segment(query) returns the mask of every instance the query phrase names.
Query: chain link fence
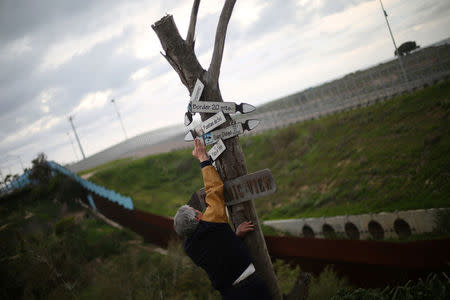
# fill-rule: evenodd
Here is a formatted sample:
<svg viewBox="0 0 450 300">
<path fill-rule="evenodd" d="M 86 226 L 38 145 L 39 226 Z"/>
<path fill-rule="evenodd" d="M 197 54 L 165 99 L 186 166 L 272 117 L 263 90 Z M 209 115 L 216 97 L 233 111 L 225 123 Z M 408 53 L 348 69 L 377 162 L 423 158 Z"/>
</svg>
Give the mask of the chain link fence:
<svg viewBox="0 0 450 300">
<path fill-rule="evenodd" d="M 394 96 L 431 85 L 450 77 L 450 45 L 446 44 L 441 46 L 429 47 L 402 57 L 403 63 L 407 77 L 407 82 L 403 76 L 398 59 L 392 60 L 367 69 L 348 74 L 343 77 L 271 102 L 259 108 L 254 112 L 248 115 L 236 115 L 236 120 L 251 119 L 259 119 L 261 123 L 251 134 L 255 134 L 267 130 L 286 126 L 290 124 L 317 118 L 329 114 L 371 104 L 388 99 Z"/>
<path fill-rule="evenodd" d="M 266 130 L 283 127 L 295 123 L 318 118 L 325 115 L 362 106 L 366 106 L 406 92 L 415 90 L 449 78 L 450 72 L 450 45 L 446 44 L 438 46 L 425 48 L 402 57 L 408 81 L 406 82 L 401 71 L 398 58 L 367 69 L 348 74 L 342 77 L 271 102 L 258 108 L 253 113 L 244 115 L 237 114 L 233 117 L 238 121 L 246 119 L 259 119 L 261 122 L 259 126 L 248 134 L 257 134 Z M 189 145 L 183 141 L 184 126 L 179 125 L 148 132 L 132 138 L 113 146 L 72 165 L 68 166 L 71 171 L 78 172 L 92 168 L 120 158 L 148 155 L 183 148 Z"/>
</svg>

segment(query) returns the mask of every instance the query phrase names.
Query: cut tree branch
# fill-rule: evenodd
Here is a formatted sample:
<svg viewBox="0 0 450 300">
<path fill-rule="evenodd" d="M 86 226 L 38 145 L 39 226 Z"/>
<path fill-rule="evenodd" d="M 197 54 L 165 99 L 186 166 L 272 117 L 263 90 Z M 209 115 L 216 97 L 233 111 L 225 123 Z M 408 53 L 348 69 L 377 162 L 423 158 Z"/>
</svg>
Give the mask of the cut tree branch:
<svg viewBox="0 0 450 300">
<path fill-rule="evenodd" d="M 196 23 L 198 11 L 200 2 L 200 0 L 194 0 L 194 1 L 191 13 L 190 22 L 188 31 L 186 39 L 186 42 L 193 50 L 195 42 L 194 40 Z"/>
<path fill-rule="evenodd" d="M 208 71 L 208 82 L 216 87 L 218 85 L 218 81 L 223 54 L 227 28 L 236 0 L 226 0 L 220 16 L 216 32 L 214 48 L 212 57 L 210 65 Z"/>
<path fill-rule="evenodd" d="M 163 55 L 178 74 L 182 82 L 188 89 L 191 94 L 197 79 L 202 77 L 205 71 L 200 64 L 192 48 L 186 44 L 186 42 L 182 39 L 171 15 L 167 15 L 162 18 L 151 26 L 156 33 L 161 43 L 162 47 L 165 52 Z"/>
</svg>

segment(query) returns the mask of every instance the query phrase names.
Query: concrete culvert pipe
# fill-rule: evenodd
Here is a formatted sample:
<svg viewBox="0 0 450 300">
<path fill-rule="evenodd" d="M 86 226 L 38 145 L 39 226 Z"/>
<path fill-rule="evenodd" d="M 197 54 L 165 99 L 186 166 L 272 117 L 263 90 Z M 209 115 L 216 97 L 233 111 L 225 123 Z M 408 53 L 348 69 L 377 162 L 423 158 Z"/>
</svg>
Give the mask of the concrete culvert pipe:
<svg viewBox="0 0 450 300">
<path fill-rule="evenodd" d="M 396 233 L 399 237 L 400 239 L 404 239 L 408 238 L 411 234 L 411 229 L 408 223 L 404 220 L 400 218 L 399 218 L 394 221 L 394 229 Z"/>
<path fill-rule="evenodd" d="M 347 236 L 349 239 L 358 240 L 360 239 L 360 233 L 357 227 L 351 222 L 347 222 L 345 225 L 345 232 Z"/>
<path fill-rule="evenodd" d="M 314 238 L 315 236 L 314 232 L 310 226 L 306 225 L 304 225 L 302 229 L 303 236 L 307 238 Z"/>
<path fill-rule="evenodd" d="M 377 222 L 372 220 L 372 221 L 369 222 L 368 226 L 368 230 L 372 238 L 376 240 L 382 240 L 384 237 L 384 230 L 382 226 Z"/>
<path fill-rule="evenodd" d="M 334 229 L 331 225 L 327 224 L 324 224 L 322 227 L 322 231 L 325 238 L 335 238 L 336 236 L 335 230 Z"/>
</svg>

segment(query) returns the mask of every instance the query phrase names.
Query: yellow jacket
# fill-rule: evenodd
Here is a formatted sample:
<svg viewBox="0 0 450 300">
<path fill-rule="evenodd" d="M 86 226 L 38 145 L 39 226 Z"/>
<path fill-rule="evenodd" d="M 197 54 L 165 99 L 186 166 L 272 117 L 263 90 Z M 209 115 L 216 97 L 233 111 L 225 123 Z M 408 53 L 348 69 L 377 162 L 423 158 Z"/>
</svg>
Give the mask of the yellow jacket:
<svg viewBox="0 0 450 300">
<path fill-rule="evenodd" d="M 224 187 L 223 183 L 216 169 L 211 164 L 202 168 L 202 173 L 206 195 L 206 200 L 207 207 L 205 211 L 201 220 L 208 222 L 224 223 L 228 223 L 228 220 L 225 207 L 225 202 L 224 195 L 223 191 Z"/>
</svg>

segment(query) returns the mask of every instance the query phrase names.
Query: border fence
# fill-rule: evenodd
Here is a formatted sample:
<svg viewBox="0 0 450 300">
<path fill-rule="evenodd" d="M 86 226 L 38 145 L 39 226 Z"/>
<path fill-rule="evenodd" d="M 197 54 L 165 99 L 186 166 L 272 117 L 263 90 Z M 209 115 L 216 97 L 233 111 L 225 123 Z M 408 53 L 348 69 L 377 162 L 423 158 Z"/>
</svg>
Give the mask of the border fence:
<svg viewBox="0 0 450 300">
<path fill-rule="evenodd" d="M 295 123 L 317 118 L 333 113 L 367 105 L 386 100 L 394 96 L 431 85 L 450 77 L 450 44 L 428 47 L 402 57 L 408 83 L 405 82 L 397 59 L 389 61 L 367 69 L 348 74 L 342 77 L 271 102 L 259 108 L 254 112 L 246 115 L 235 115 L 239 120 L 248 118 L 262 120 L 261 124 L 254 130 L 246 134 L 255 134 L 267 130 L 286 126 Z"/>
<path fill-rule="evenodd" d="M 337 112 L 371 104 L 382 101 L 403 93 L 425 87 L 450 77 L 450 44 L 426 47 L 402 57 L 408 80 L 406 84 L 397 59 L 391 60 L 366 69 L 345 75 L 345 76 L 276 100 L 262 106 L 252 113 L 244 115 L 233 115 L 237 122 L 246 119 L 258 119 L 262 122 L 257 128 L 244 134 L 253 135 L 271 129 L 283 127 L 294 123 L 301 122 Z M 134 156 L 145 148 L 154 147 L 154 154 L 187 147 L 187 143 L 183 142 L 184 125 L 177 125 L 144 133 L 106 149 L 67 167 L 74 172 L 80 172 L 117 159 Z"/>
</svg>

